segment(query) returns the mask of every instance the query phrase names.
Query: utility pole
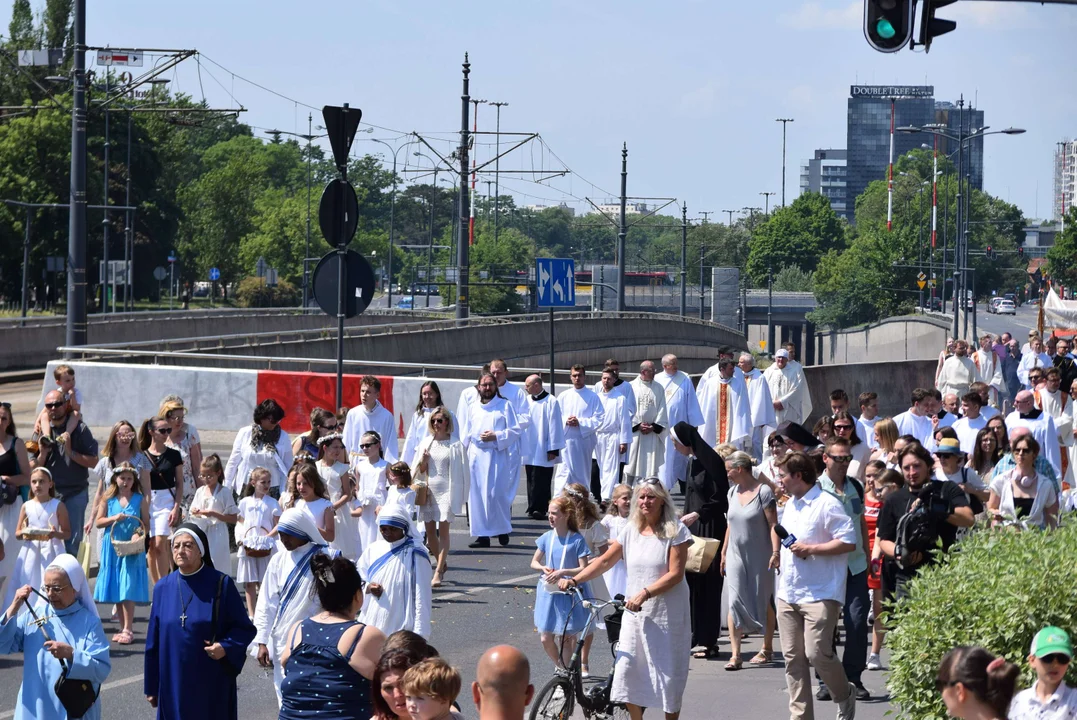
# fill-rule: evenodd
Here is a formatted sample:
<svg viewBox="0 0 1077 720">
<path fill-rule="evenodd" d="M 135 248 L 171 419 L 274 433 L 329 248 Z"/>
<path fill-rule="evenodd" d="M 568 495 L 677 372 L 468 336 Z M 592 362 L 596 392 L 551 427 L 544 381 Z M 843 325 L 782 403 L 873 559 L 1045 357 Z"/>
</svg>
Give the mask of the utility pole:
<svg viewBox="0 0 1077 720">
<path fill-rule="evenodd" d="M 468 237 L 469 245 L 474 244 L 475 216 L 475 204 L 477 192 L 477 155 L 471 159 L 471 193 L 469 211 L 469 228 Z M 477 111 L 479 105 L 488 103 L 485 99 L 468 99 L 474 105 L 473 128 L 473 133 L 478 134 L 477 123 Z"/>
<path fill-rule="evenodd" d="M 312 131 L 312 113 L 308 113 L 307 157 L 307 211 L 306 228 L 305 251 L 303 261 L 303 312 L 305 313 L 309 302 L 310 286 L 307 260 L 310 256 L 311 228 L 312 169 L 311 142 L 313 138 Z"/>
<path fill-rule="evenodd" d="M 438 192 L 437 181 L 438 168 L 435 164 L 434 171 L 434 179 L 430 196 L 429 243 L 427 254 L 426 291 L 426 308 L 430 308 L 430 288 L 432 284 L 432 254 L 434 239 L 435 200 Z"/>
<path fill-rule="evenodd" d="M 627 190 L 627 144 L 624 142 L 622 150 L 621 190 L 618 241 L 618 291 L 617 308 L 618 312 L 625 312 L 625 305 L 626 242 L 627 228 L 626 220 Z"/>
<path fill-rule="evenodd" d="M 765 196 L 765 216 L 769 219 L 769 197 L 775 195 L 775 192 L 760 192 L 759 194 Z"/>
<path fill-rule="evenodd" d="M 709 215 L 714 213 L 714 211 L 698 211 L 697 214 L 704 215 L 703 224 L 707 224 L 709 219 Z"/>
<path fill-rule="evenodd" d="M 680 280 L 680 317 L 686 317 L 686 280 L 687 272 L 686 265 L 687 243 L 687 231 L 688 227 L 687 218 L 687 208 L 686 203 L 682 203 L 682 238 L 681 257 Z"/>
<path fill-rule="evenodd" d="M 699 246 L 699 274 L 700 278 L 699 301 L 699 319 L 702 320 L 705 318 L 705 295 L 703 277 L 704 279 L 704 246 L 702 241 Z"/>
<path fill-rule="evenodd" d="M 103 252 L 104 276 L 101 291 L 101 300 L 100 313 L 108 313 L 108 292 L 110 285 L 109 248 L 110 239 L 109 216 L 109 192 L 110 158 L 110 117 L 109 106 L 105 104 L 104 111 L 103 192 L 103 203 L 104 207 L 102 224 L 103 236 Z M 105 88 L 105 97 L 108 97 L 110 90 L 110 76 L 106 67 Z"/>
<path fill-rule="evenodd" d="M 733 213 L 740 211 L 735 210 L 731 210 L 725 209 L 720 212 L 728 213 L 728 227 L 732 230 L 732 217 Z"/>
<path fill-rule="evenodd" d="M 134 308 L 129 299 L 133 287 L 133 280 L 131 276 L 131 256 L 133 252 L 131 218 L 131 213 L 128 209 L 125 213 L 124 248 L 124 273 L 125 283 L 124 302 L 123 306 L 125 311 Z M 130 207 L 131 184 L 131 154 L 132 132 L 132 113 L 128 109 L 127 128 L 127 144 L 125 205 Z"/>
<path fill-rule="evenodd" d="M 919 235 L 918 240 L 918 263 L 921 273 L 923 269 L 923 229 L 924 225 L 923 218 L 923 184 L 919 189 L 919 216 L 918 231 Z M 919 291 L 919 305 L 921 313 L 924 311 L 924 294 L 922 286 Z"/>
<path fill-rule="evenodd" d="M 772 358 L 775 352 L 774 345 L 774 340 L 773 307 L 773 276 L 772 267 L 768 264 L 768 298 L 767 321 L 767 348 Z"/>
<path fill-rule="evenodd" d="M 468 299 L 469 287 L 469 244 L 465 240 L 465 231 L 468 227 L 469 197 L 467 181 L 468 161 L 468 147 L 470 140 L 468 126 L 470 97 L 469 92 L 469 82 L 470 64 L 466 52 L 462 70 L 463 74 L 461 104 L 461 139 L 458 151 L 459 163 L 459 240 L 457 244 L 457 292 L 455 317 L 459 320 L 467 319 L 469 315 Z"/>
<path fill-rule="evenodd" d="M 86 289 L 86 261 L 87 247 L 86 224 L 87 208 L 86 185 L 86 139 L 87 121 L 85 55 L 86 51 L 86 0 L 74 0 L 73 15 L 73 90 L 70 179 L 70 204 L 67 288 L 67 310 L 65 334 L 66 346 L 78 346 L 87 344 Z"/>
<path fill-rule="evenodd" d="M 783 157 L 782 166 L 782 206 L 784 207 L 786 203 L 786 195 L 785 191 L 786 187 L 786 134 L 787 124 L 790 122 L 794 122 L 794 118 L 778 118 L 775 122 L 781 122 L 783 126 L 783 149 L 782 153 Z"/>
<path fill-rule="evenodd" d="M 499 236 L 499 220 L 500 214 L 499 201 L 500 197 L 499 190 L 499 180 L 500 176 L 499 171 L 500 145 L 500 111 L 502 107 L 508 106 L 508 102 L 492 102 L 488 104 L 496 106 L 495 147 L 495 203 L 494 226 L 494 239 L 496 243 Z"/>
</svg>

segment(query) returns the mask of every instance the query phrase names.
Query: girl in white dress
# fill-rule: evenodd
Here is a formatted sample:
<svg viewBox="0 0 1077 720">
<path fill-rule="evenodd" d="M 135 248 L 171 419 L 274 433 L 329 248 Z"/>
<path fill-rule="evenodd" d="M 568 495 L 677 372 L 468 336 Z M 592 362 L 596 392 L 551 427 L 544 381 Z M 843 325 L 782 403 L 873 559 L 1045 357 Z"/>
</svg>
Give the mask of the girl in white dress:
<svg viewBox="0 0 1077 720">
<path fill-rule="evenodd" d="M 468 491 L 469 469 L 465 450 L 461 442 L 453 436 L 455 429 L 451 414 L 444 408 L 437 408 L 429 414 L 429 433 L 420 444 L 416 454 L 417 462 L 413 465 L 414 475 L 418 478 L 425 475 L 428 489 L 427 502 L 418 508 L 420 518 L 425 524 L 427 543 L 431 556 L 437 558 L 437 566 L 432 582 L 433 588 L 442 585 L 447 567 L 447 557 L 450 546 L 450 525 L 456 515 L 461 514 Z"/>
<path fill-rule="evenodd" d="M 347 457 L 341 434 L 333 432 L 318 439 L 319 455 L 316 465 L 319 474 L 327 488 L 334 512 L 335 538 L 329 545 L 353 562 L 358 559 L 358 525 L 355 519 L 351 517 L 348 504 L 355 497 L 356 489 L 353 474 L 345 461 Z"/>
<path fill-rule="evenodd" d="M 610 536 L 608 528 L 602 524 L 600 511 L 592 501 L 588 488 L 579 483 L 569 483 L 562 491 L 563 496 L 571 502 L 579 531 L 586 542 L 592 558 L 601 556 L 608 548 Z M 595 626 L 592 626 L 585 640 L 581 655 L 581 671 L 584 677 L 589 677 L 589 655 L 594 636 Z M 610 596 L 603 577 L 599 576 L 589 583 L 591 596 L 601 600 L 609 600 Z M 605 629 L 605 623 L 600 620 L 595 624 L 599 629 Z"/>
<path fill-rule="evenodd" d="M 632 491 L 631 487 L 625 484 L 617 484 L 614 489 L 607 513 L 601 520 L 601 524 L 607 528 L 609 538 L 617 538 L 628 520 L 630 512 Z M 627 579 L 625 563 L 623 557 L 603 575 L 609 596 L 625 595 Z"/>
<path fill-rule="evenodd" d="M 206 535 L 209 542 L 208 550 L 214 566 L 227 575 L 230 569 L 229 525 L 237 523 L 239 510 L 235 503 L 231 491 L 223 486 L 224 468 L 218 455 L 214 454 L 205 458 L 200 465 L 199 484 L 191 503 L 192 522 L 200 527 Z"/>
<path fill-rule="evenodd" d="M 272 474 L 266 468 L 256 468 L 252 471 L 239 504 L 239 522 L 236 527 L 237 543 L 237 583 L 244 584 L 249 616 L 254 617 L 259 587 L 267 569 L 272 555 L 255 558 L 248 555 L 242 540 L 250 535 L 267 536 L 276 532 L 276 524 L 282 513 L 279 503 L 269 495 Z"/>
<path fill-rule="evenodd" d="M 377 510 L 385 503 L 387 497 L 386 472 L 388 465 L 384 459 L 384 455 L 379 434 L 375 432 L 367 432 L 360 438 L 360 453 L 352 472 L 358 476 L 358 485 L 355 499 L 351 504 L 350 513 L 353 518 L 358 518 L 359 550 L 360 554 L 378 540 Z"/>
<path fill-rule="evenodd" d="M 333 542 L 335 538 L 335 514 L 326 485 L 322 480 L 314 463 L 300 461 L 295 464 L 289 474 L 287 484 L 287 498 L 281 497 L 284 501 L 283 506 L 286 510 L 293 507 L 305 510 L 313 519 L 323 539 L 327 542 Z"/>
<path fill-rule="evenodd" d="M 16 536 L 22 543 L 11 580 L 8 584 L 5 602 L 9 605 L 17 589 L 26 585 L 41 587 L 45 568 L 59 555 L 65 553 L 63 541 L 70 537 L 71 532 L 67 510 L 57 497 L 50 470 L 39 468 L 32 471 L 30 478 L 31 498 L 23 504 L 18 519 Z"/>
<path fill-rule="evenodd" d="M 411 488 L 412 478 L 410 467 L 404 462 L 400 461 L 392 464 L 386 470 L 387 489 L 386 498 L 382 506 L 395 505 L 400 507 L 409 518 L 414 518 L 416 507 L 415 501 L 417 493 Z M 376 513 L 380 514 L 382 508 L 378 508 Z"/>
</svg>

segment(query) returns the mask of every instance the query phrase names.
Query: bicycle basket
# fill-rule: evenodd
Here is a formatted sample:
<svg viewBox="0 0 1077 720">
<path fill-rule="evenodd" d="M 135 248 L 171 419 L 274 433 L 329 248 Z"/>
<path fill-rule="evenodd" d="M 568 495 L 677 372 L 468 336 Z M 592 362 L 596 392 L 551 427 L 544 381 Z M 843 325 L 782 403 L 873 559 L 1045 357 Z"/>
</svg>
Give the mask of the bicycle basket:
<svg viewBox="0 0 1077 720">
<path fill-rule="evenodd" d="M 608 639 L 611 644 L 617 643 L 619 640 L 623 616 L 623 610 L 618 610 L 605 617 L 604 621 L 606 625 L 606 631 Z"/>
</svg>

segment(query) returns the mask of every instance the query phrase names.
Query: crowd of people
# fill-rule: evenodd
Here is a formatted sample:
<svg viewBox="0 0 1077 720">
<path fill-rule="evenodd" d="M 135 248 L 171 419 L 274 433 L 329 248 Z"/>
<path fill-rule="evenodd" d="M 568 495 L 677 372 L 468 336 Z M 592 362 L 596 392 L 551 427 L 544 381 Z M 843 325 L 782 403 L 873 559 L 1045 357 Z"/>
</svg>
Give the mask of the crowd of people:
<svg viewBox="0 0 1077 720">
<path fill-rule="evenodd" d="M 839 718 L 853 718 L 857 701 L 871 697 L 862 674 L 881 668 L 883 602 L 905 597 L 909 581 L 983 519 L 985 524 L 1050 529 L 1072 506 L 1076 366 L 1066 341 L 1031 339 L 1022 355 L 1006 336 L 984 336 L 975 352 L 958 339 L 940 356 L 935 386 L 912 389 L 908 411 L 881 418 L 877 393 L 860 393 L 857 413 L 844 389 L 831 390 L 824 416 L 809 430 L 813 407 L 793 344 L 784 345 L 764 372 L 750 354 L 723 350 L 696 385 L 669 354 L 657 365 L 645 360 L 630 383 L 612 358 L 592 384 L 583 365 L 572 366 L 570 387 L 553 396 L 537 374 L 511 384 L 505 362 L 495 358 L 449 410 L 435 380 L 423 383 L 400 446 L 393 413 L 381 404 L 379 378 L 362 377 L 359 406 L 310 412 L 309 430 L 291 439 L 281 426 L 285 411 L 272 397 L 260 402 L 226 458 L 204 453 L 182 398 L 167 395 L 154 418 L 114 423 L 102 450 L 82 418 L 83 398 L 69 366 L 59 366 L 31 443 L 18 440 L 10 407 L 0 403 L 0 582 L 6 581 L 0 642 L 66 660 L 67 676 L 99 684 L 108 673 L 108 646 L 95 603 L 112 607 L 115 645 L 132 644 L 135 605 L 152 603 L 146 641 L 145 695 L 161 717 L 236 717 L 236 678 L 249 656 L 273 676 L 281 718 L 318 717 L 451 718 L 461 677 L 429 648 L 433 594 L 449 573 L 450 528 L 466 508 L 473 549 L 507 545 L 513 530 L 512 505 L 521 473 L 526 477 L 527 516 L 550 525 L 536 541 L 534 628 L 555 672 L 565 672 L 589 616 L 575 596 L 625 599 L 610 697 L 639 719 L 648 707 L 678 718 L 691 658 L 716 658 L 723 619 L 730 639 L 727 672 L 743 669 L 743 636 L 760 634 L 763 646 L 748 664 L 771 664 L 780 634 L 793 718 L 812 717 L 812 670 L 819 680 L 815 698 L 837 702 Z M 56 640 L 23 641 L 34 626 L 22 616 L 42 586 L 56 637 L 80 638 L 57 655 Z M 51 669 L 26 676 L 16 715 L 28 717 L 45 702 Z M 86 578 L 91 548 L 101 560 L 93 590 Z M 580 656 L 583 677 L 589 676 L 590 636 Z M 839 621 L 846 637 L 840 660 L 834 640 Z M 192 680 L 213 692 L 182 693 Z"/>
</svg>

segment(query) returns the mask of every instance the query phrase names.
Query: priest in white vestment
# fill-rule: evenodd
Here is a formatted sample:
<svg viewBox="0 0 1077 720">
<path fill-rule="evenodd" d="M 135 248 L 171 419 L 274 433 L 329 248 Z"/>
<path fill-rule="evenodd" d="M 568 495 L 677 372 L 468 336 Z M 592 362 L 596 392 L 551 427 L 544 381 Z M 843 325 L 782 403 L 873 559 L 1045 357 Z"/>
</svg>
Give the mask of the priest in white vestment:
<svg viewBox="0 0 1077 720">
<path fill-rule="evenodd" d="M 555 496 L 559 495 L 566 484 L 574 482 L 589 488 L 590 484 L 592 458 L 597 444 L 597 432 L 604 420 L 603 406 L 597 394 L 585 385 L 586 371 L 582 365 L 573 365 L 570 376 L 573 385 L 558 395 L 557 399 L 565 426 L 565 449 L 562 455 L 562 461 L 555 470 L 553 492 Z"/>
<path fill-rule="evenodd" d="M 769 386 L 761 371 L 754 367 L 754 357 L 749 353 L 742 353 L 738 361 L 738 368 L 742 373 L 748 389 L 748 395 L 752 426 L 751 453 L 754 458 L 761 460 L 763 453 L 763 443 L 769 428 L 778 426 L 776 418 Z"/>
<path fill-rule="evenodd" d="M 972 359 L 977 369 L 979 380 L 989 386 L 989 404 L 997 407 L 1000 402 L 1000 394 L 1004 387 L 1001 365 L 999 358 L 994 349 L 993 338 L 989 333 L 980 338 L 980 348 L 972 355 Z"/>
<path fill-rule="evenodd" d="M 621 459 L 626 453 L 632 438 L 631 427 L 631 416 L 627 403 L 627 396 L 622 392 L 615 391 L 614 384 L 617 378 L 611 370 L 604 370 L 597 395 L 603 407 L 603 421 L 597 430 L 594 457 L 598 470 L 598 477 L 601 494 L 599 500 L 611 500 L 614 486 L 621 481 Z M 591 482 L 592 494 L 596 490 Z"/>
<path fill-rule="evenodd" d="M 1045 457 L 1054 470 L 1057 478 L 1063 478 L 1060 448 L 1057 429 L 1051 416 L 1035 406 L 1035 401 L 1032 391 L 1022 390 L 1017 395 L 1015 402 L 1015 410 L 1005 417 L 1006 427 L 1011 431 L 1016 427 L 1027 427 L 1040 445 L 1040 455 Z"/>
<path fill-rule="evenodd" d="M 803 424 L 807 417 L 804 413 L 805 403 L 803 396 L 808 394 L 803 372 L 790 364 L 788 353 L 784 348 L 775 353 L 774 363 L 764 371 L 763 375 L 769 386 L 777 424 L 788 422 Z M 810 411 L 811 405 L 810 400 L 806 404 Z"/>
<path fill-rule="evenodd" d="M 625 474 L 631 483 L 645 478 L 659 476 L 665 460 L 665 435 L 669 433 L 664 388 L 655 382 L 655 364 L 651 361 L 644 361 L 640 366 L 639 376 L 631 383 L 636 403 L 635 412 L 632 418 L 632 440 L 625 469 Z"/>
<path fill-rule="evenodd" d="M 975 363 L 968 356 L 968 343 L 963 340 L 957 340 L 954 344 L 954 354 L 946 359 L 937 377 L 936 384 L 937 389 L 944 395 L 952 394 L 960 398 L 969 392 L 970 385 L 980 379 Z"/>
<path fill-rule="evenodd" d="M 490 537 L 497 535 L 501 545 L 507 545 L 512 531 L 511 508 L 518 482 L 518 476 L 514 476 L 509 450 L 519 439 L 520 427 L 513 405 L 498 395 L 495 377 L 489 373 L 480 378 L 478 386 L 478 401 L 472 403 L 468 409 L 466 422 L 468 459 L 471 480 L 468 505 L 471 534 L 477 538 L 468 546 L 475 548 L 490 547 Z"/>
<path fill-rule="evenodd" d="M 697 396 L 704 419 L 703 423 L 697 426 L 701 436 L 711 447 L 726 443 L 734 445 L 738 450 L 743 450 L 751 441 L 752 423 L 748 398 L 748 390 L 743 377 L 737 377 L 735 371 L 736 365 L 731 357 L 719 360 L 719 372 L 698 389 Z"/>
<path fill-rule="evenodd" d="M 697 427 L 704 422 L 691 378 L 679 369 L 676 355 L 667 354 L 662 359 L 663 372 L 657 374 L 654 379 L 664 390 L 668 424 L 666 428 L 672 428 L 677 422 L 684 422 Z M 671 433 L 665 432 L 664 460 L 659 476 L 667 490 L 671 490 L 676 482 L 686 480 L 689 458 L 679 453 L 674 447 Z"/>
<path fill-rule="evenodd" d="M 521 386 L 508 382 L 508 375 L 507 366 L 503 360 L 495 359 L 490 362 L 490 373 L 494 376 L 498 386 L 498 394 L 505 398 L 514 409 L 520 428 L 520 437 L 509 447 L 511 474 L 519 484 L 523 455 L 521 444 L 526 441 L 527 426 L 530 421 L 527 392 Z"/>
<path fill-rule="evenodd" d="M 361 452 L 359 446 L 362 436 L 369 431 L 377 432 L 380 438 L 386 461 L 391 464 L 397 461 L 399 452 L 398 432 L 394 415 L 379 402 L 381 383 L 375 376 L 368 375 L 361 378 L 360 396 L 361 404 L 347 412 L 343 433 L 343 441 L 352 463 L 365 454 Z"/>
<path fill-rule="evenodd" d="M 796 354 L 797 349 L 794 343 L 790 341 L 783 344 L 782 347 L 786 352 L 788 356 L 788 366 L 795 373 L 799 375 L 801 382 L 803 386 L 803 390 L 800 394 L 801 408 L 801 416 L 805 422 L 811 417 L 813 406 L 804 371 L 803 366 L 797 359 Z"/>
</svg>

